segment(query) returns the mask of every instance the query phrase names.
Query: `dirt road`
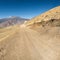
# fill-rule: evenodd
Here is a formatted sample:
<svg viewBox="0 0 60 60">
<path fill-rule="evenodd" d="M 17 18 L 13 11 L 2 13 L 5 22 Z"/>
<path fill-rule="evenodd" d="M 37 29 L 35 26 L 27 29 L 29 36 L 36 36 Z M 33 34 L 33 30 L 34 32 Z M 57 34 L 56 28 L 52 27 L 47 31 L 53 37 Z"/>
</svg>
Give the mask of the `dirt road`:
<svg viewBox="0 0 60 60">
<path fill-rule="evenodd" d="M 0 33 L 0 60 L 59 60 L 60 59 L 59 55 L 60 57 L 60 44 L 59 43 L 60 41 L 57 41 L 56 40 L 55 38 L 51 38 L 46 36 L 47 37 L 43 36 L 42 36 L 38 33 L 40 32 L 37 32 L 28 28 L 23 27 L 19 27 L 15 29 L 13 28 L 11 29 L 6 32 L 5 30 L 4 34 L 5 32 L 5 36 L 3 33 Z M 56 42 L 58 43 L 56 45 Z"/>
</svg>

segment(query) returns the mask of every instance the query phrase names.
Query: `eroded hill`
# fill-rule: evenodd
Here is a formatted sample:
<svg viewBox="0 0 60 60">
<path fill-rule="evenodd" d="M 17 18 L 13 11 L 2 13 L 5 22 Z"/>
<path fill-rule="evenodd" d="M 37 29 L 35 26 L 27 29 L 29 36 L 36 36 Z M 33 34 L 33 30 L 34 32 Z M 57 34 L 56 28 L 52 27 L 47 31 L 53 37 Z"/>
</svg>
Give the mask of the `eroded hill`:
<svg viewBox="0 0 60 60">
<path fill-rule="evenodd" d="M 35 23 L 38 23 L 42 21 L 47 21 L 53 19 L 60 19 L 60 6 L 56 7 L 40 15 L 33 18 L 25 24 L 30 25 Z"/>
</svg>

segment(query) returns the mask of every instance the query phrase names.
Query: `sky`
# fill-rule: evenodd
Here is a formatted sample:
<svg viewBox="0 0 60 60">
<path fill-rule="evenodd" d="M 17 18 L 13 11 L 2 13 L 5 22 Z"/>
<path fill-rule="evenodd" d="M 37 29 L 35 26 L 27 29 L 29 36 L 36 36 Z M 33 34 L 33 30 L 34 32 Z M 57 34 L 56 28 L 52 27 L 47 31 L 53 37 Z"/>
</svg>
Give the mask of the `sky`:
<svg viewBox="0 0 60 60">
<path fill-rule="evenodd" d="M 3 18 L 11 16 L 17 16 L 30 19 L 31 18 L 32 18 L 45 12 L 46 11 L 47 11 L 57 6 L 60 6 L 60 0 L 0 0 L 0 18 Z"/>
</svg>

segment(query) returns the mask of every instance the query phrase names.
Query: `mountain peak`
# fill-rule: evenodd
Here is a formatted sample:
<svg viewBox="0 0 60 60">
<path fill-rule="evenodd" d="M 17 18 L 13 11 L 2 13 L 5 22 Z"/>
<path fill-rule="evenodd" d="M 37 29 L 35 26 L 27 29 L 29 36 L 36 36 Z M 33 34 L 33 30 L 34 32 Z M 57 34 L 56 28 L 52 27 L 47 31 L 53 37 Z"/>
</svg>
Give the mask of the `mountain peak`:
<svg viewBox="0 0 60 60">
<path fill-rule="evenodd" d="M 17 18 L 17 16 L 9 16 L 9 18 Z M 19 16 L 19 18 L 20 18 L 20 17 Z"/>
<path fill-rule="evenodd" d="M 0 19 L 0 27 L 5 27 L 17 24 L 21 24 L 25 22 L 23 21 L 29 20 L 27 19 L 15 16 L 9 16 L 8 18 L 4 18 Z"/>
</svg>

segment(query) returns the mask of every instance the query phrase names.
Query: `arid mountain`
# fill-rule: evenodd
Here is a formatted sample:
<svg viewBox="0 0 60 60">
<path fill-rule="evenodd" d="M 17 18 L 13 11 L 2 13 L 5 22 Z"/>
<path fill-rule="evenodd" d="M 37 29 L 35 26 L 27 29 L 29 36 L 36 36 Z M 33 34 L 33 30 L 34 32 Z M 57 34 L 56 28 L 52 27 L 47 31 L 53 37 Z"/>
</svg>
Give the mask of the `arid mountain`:
<svg viewBox="0 0 60 60">
<path fill-rule="evenodd" d="M 55 7 L 57 8 L 54 8 L 47 12 L 42 14 L 42 15 L 36 17 L 29 21 L 24 22 L 24 24 L 18 25 L 20 24 L 13 25 L 15 26 L 11 26 L 4 28 L 0 28 L 0 60 L 60 60 L 60 7 Z"/>
<path fill-rule="evenodd" d="M 29 20 L 30 19 L 20 18 L 22 17 L 10 16 L 12 17 L 4 18 L 0 19 L 0 27 L 5 27 L 17 24 L 17 23 L 22 24 L 25 20 Z"/>
<path fill-rule="evenodd" d="M 30 25 L 35 23 L 38 23 L 42 21 L 47 21 L 53 19 L 60 19 L 60 6 L 56 7 L 40 15 L 33 18 L 25 24 Z"/>
</svg>

